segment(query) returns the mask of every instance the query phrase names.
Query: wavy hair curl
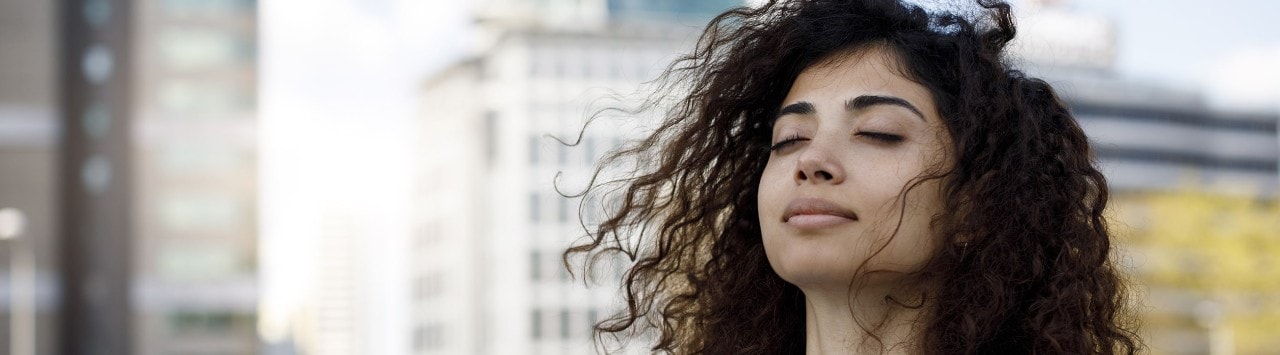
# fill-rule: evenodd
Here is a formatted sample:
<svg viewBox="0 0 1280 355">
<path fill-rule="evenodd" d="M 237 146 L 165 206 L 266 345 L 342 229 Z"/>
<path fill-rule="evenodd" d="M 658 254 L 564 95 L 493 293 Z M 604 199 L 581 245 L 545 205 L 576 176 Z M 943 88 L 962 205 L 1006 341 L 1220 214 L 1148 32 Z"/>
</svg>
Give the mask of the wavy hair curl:
<svg viewBox="0 0 1280 355">
<path fill-rule="evenodd" d="M 925 353 L 952 354 L 1021 353 L 1132 354 L 1143 348 L 1126 313 L 1126 285 L 1110 258 L 1111 236 L 1103 213 L 1108 201 L 1107 181 L 1097 169 L 1085 134 L 1050 84 L 1013 69 L 1004 53 L 1016 32 L 1008 3 L 980 0 L 973 12 L 927 9 L 895 0 L 772 0 L 760 6 L 735 8 L 712 19 L 693 49 L 666 68 L 651 104 L 671 95 L 679 97 L 652 133 L 607 156 L 596 171 L 629 158 L 639 165 L 629 177 L 609 183 L 592 183 L 584 193 L 589 197 L 615 194 L 618 202 L 598 225 L 588 227 L 588 238 L 563 253 L 567 268 L 572 257 L 585 256 L 587 273 L 605 256 L 624 255 L 632 262 L 622 279 L 626 310 L 595 325 L 597 341 L 608 335 L 625 338 L 646 332 L 653 336 L 652 351 L 684 354 L 772 354 L 804 352 L 804 294 L 775 273 L 765 255 L 756 206 L 759 180 L 769 156 L 771 123 L 799 72 L 839 52 L 876 45 L 895 53 L 907 77 L 930 89 L 952 142 L 953 166 L 942 173 L 944 213 L 933 218 L 942 241 L 918 276 L 938 281 L 919 345 Z"/>
</svg>

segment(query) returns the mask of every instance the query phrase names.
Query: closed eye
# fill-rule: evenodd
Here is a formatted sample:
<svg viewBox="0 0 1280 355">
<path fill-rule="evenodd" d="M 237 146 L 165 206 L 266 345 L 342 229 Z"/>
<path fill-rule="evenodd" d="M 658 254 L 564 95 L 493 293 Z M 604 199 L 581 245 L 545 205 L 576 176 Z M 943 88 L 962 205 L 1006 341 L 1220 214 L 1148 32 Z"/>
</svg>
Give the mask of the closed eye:
<svg viewBox="0 0 1280 355">
<path fill-rule="evenodd" d="M 792 136 L 774 143 L 770 148 L 770 150 L 775 152 L 782 149 L 786 148 L 796 143 L 809 140 L 810 139 L 798 136 Z"/>
<path fill-rule="evenodd" d="M 865 137 L 887 143 L 895 143 L 903 141 L 904 137 L 899 135 L 887 133 L 866 131 L 858 131 L 856 135 Z"/>
</svg>

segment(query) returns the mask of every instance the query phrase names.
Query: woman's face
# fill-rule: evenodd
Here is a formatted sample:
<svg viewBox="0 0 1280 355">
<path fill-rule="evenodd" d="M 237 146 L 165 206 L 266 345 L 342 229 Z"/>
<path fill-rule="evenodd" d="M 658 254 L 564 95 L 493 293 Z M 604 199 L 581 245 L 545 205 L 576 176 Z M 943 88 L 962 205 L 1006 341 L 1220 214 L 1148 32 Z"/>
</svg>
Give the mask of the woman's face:
<svg viewBox="0 0 1280 355">
<path fill-rule="evenodd" d="M 927 180 L 902 197 L 903 188 L 915 178 L 928 174 L 949 160 L 949 140 L 928 89 L 897 74 L 894 57 L 883 49 L 873 48 L 839 55 L 808 68 L 799 75 L 780 108 L 772 134 L 772 151 L 760 181 L 758 201 L 759 217 L 767 256 L 774 270 L 784 279 L 804 289 L 823 288 L 846 290 L 858 266 L 866 261 L 866 276 L 891 276 L 918 270 L 931 256 L 938 239 L 930 228 L 930 220 L 941 209 L 938 179 Z"/>
</svg>

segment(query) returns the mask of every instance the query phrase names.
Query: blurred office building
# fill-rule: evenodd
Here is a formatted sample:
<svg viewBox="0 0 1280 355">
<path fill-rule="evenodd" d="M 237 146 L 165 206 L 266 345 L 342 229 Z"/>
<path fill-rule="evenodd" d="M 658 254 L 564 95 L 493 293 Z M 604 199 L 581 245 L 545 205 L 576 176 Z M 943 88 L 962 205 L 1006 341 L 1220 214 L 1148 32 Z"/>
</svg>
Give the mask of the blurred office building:
<svg viewBox="0 0 1280 355">
<path fill-rule="evenodd" d="M 549 137 L 575 141 L 585 119 L 602 107 L 627 103 L 608 100 L 615 93 L 630 94 L 691 46 L 702 22 L 681 19 L 702 19 L 739 3 L 727 1 L 690 7 L 692 2 L 493 0 L 480 6 L 477 19 L 488 42 L 474 55 L 425 82 L 418 155 L 441 157 L 418 166 L 416 189 L 412 335 L 415 354 L 591 353 L 591 323 L 618 310 L 617 280 L 589 289 L 566 279 L 560 253 L 580 235 L 578 199 L 563 198 L 557 191 L 578 192 L 596 159 L 636 133 L 638 121 L 601 119 L 589 126 L 576 147 L 565 147 Z M 1136 196 L 1190 188 L 1213 194 L 1241 194 L 1274 202 L 1280 180 L 1276 112 L 1235 112 L 1207 106 L 1202 91 L 1170 88 L 1122 77 L 1112 69 L 1116 51 L 1114 27 L 1107 18 L 1069 11 L 1066 1 L 1029 1 L 1021 15 L 1017 59 L 1029 73 L 1051 82 L 1071 108 L 1089 136 L 1111 188 L 1122 206 Z M 1156 285 L 1151 291 L 1155 325 L 1146 329 L 1162 353 L 1205 353 L 1212 347 L 1211 331 L 1196 327 L 1196 304 L 1203 299 L 1201 291 Z M 1125 265 L 1142 278 L 1144 265 Z M 591 224 L 591 210 L 582 211 Z"/>
<path fill-rule="evenodd" d="M 1172 87 L 1118 77 L 1113 70 L 1117 35 L 1111 21 L 1101 16 L 1071 12 L 1067 1 L 1057 0 L 1026 1 L 1019 18 L 1019 37 L 1013 44 L 1023 66 L 1032 76 L 1041 76 L 1053 86 L 1068 104 L 1088 135 L 1113 190 L 1119 192 L 1173 190 L 1190 184 L 1223 193 L 1239 192 L 1246 187 L 1249 193 L 1276 198 L 1279 184 L 1280 143 L 1277 139 L 1277 111 L 1234 111 L 1207 105 L 1204 91 Z"/>
<path fill-rule="evenodd" d="M 0 1 L 0 353 L 18 355 L 52 354 L 58 341 L 56 323 L 56 301 L 52 293 L 57 283 L 57 224 L 55 193 L 56 189 L 57 140 L 55 82 L 57 39 L 56 27 L 51 20 L 55 15 L 54 3 L 45 1 Z"/>
<path fill-rule="evenodd" d="M 26 222 L 23 235 L 0 243 L 7 262 L 2 264 L 6 319 L 25 330 L 2 333 L 11 354 L 83 353 L 88 354 L 256 354 L 259 346 L 255 325 L 257 301 L 256 12 L 255 0 L 76 0 L 72 1 L 0 1 L 0 59 L 0 166 L 0 208 L 18 209 Z"/>
<path fill-rule="evenodd" d="M 1111 189 L 1112 231 L 1117 238 L 1118 260 L 1136 283 L 1134 291 L 1140 303 L 1136 310 L 1143 322 L 1142 335 L 1155 354 L 1271 353 L 1280 343 L 1273 335 L 1280 320 L 1280 303 L 1275 303 L 1277 264 L 1271 254 L 1280 244 L 1280 232 L 1274 227 L 1280 220 L 1276 207 L 1280 197 L 1280 140 L 1277 133 L 1280 112 L 1213 107 L 1206 102 L 1206 93 L 1196 89 L 1177 88 L 1121 78 L 1112 71 L 1116 35 L 1110 22 L 1102 17 L 1069 12 L 1064 1 L 1032 1 L 1020 18 L 1019 49 L 1027 70 L 1051 83 L 1068 104 L 1088 136 Z"/>
<path fill-rule="evenodd" d="M 412 354 L 594 354 L 592 325 L 619 310 L 616 281 L 618 269 L 610 260 L 601 264 L 602 283 L 592 288 L 583 287 L 581 273 L 572 282 L 561 263 L 561 252 L 582 233 L 577 199 L 562 198 L 555 189 L 557 172 L 564 172 L 558 184 L 566 192 L 581 188 L 595 161 L 636 131 L 605 118 L 591 124 L 576 147 L 565 147 L 550 136 L 575 141 L 596 96 L 633 93 L 644 81 L 652 79 L 680 52 L 690 46 L 710 16 L 742 3 L 738 1 L 559 1 L 495 0 L 477 4 L 477 19 L 482 36 L 489 41 L 471 58 L 444 70 L 424 84 L 418 155 L 438 157 L 417 168 L 416 178 L 412 316 Z"/>
<path fill-rule="evenodd" d="M 257 177 L 257 5 L 255 0 L 139 0 L 132 2 L 134 22 L 134 154 L 134 233 L 136 312 L 136 354 L 212 353 L 249 354 L 257 353 Z"/>
</svg>

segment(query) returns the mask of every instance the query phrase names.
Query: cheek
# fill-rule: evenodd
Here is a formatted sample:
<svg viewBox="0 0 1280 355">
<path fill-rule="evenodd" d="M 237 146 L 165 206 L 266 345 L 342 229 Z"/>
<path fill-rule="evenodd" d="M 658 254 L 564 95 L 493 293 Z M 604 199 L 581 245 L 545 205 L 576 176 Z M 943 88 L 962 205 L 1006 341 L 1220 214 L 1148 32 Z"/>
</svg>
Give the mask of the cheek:
<svg viewBox="0 0 1280 355">
<path fill-rule="evenodd" d="M 881 212 L 885 215 L 879 235 L 887 236 L 896 233 L 882 255 L 883 259 L 903 271 L 914 271 L 928 261 L 936 247 L 944 239 L 932 227 L 933 218 L 941 212 L 936 181 L 929 181 L 919 185 L 908 194 L 902 204 L 894 203 L 893 207 Z"/>
<path fill-rule="evenodd" d="M 895 216 L 900 212 L 901 194 L 906 186 L 920 174 L 920 167 L 913 161 L 904 158 L 900 155 L 883 155 L 865 158 L 861 168 L 851 173 L 851 181 L 862 186 L 859 192 L 862 208 L 868 209 L 868 216 L 874 216 L 877 220 Z"/>
<path fill-rule="evenodd" d="M 903 196 L 904 189 L 928 173 L 920 162 L 907 159 L 902 159 L 891 163 L 883 162 L 874 169 L 866 169 L 856 174 L 859 181 L 868 188 L 858 190 L 864 202 L 861 207 L 865 210 L 866 236 L 875 240 L 876 249 L 883 244 L 885 248 L 871 260 L 873 266 L 880 269 L 907 272 L 915 270 L 927 262 L 941 237 L 931 227 L 934 216 L 940 212 L 940 180 L 927 180 L 918 184 Z"/>
<path fill-rule="evenodd" d="M 770 159 L 761 175 L 758 186 L 757 197 L 757 206 L 759 218 L 762 224 L 773 220 L 771 219 L 767 220 L 767 215 L 775 215 L 780 218 L 781 212 L 785 207 L 784 205 L 786 189 L 789 176 L 785 170 L 780 168 L 780 164 L 773 159 Z"/>
</svg>

